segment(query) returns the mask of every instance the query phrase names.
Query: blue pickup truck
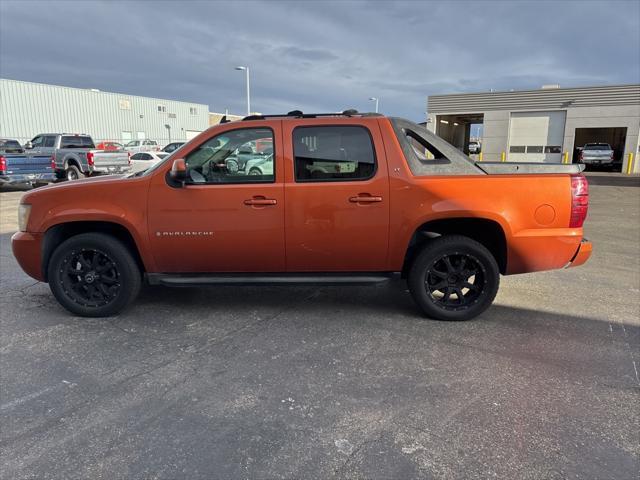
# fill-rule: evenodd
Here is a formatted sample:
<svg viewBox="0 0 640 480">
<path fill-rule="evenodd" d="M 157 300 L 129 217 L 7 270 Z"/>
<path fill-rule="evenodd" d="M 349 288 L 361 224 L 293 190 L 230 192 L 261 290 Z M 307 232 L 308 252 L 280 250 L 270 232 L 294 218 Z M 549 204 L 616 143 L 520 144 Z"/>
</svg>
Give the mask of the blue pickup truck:
<svg viewBox="0 0 640 480">
<path fill-rule="evenodd" d="M 16 140 L 0 138 L 0 186 L 6 185 L 23 184 L 37 186 L 52 182 L 56 179 L 55 173 L 50 155 L 27 155 L 21 145 Z"/>
</svg>

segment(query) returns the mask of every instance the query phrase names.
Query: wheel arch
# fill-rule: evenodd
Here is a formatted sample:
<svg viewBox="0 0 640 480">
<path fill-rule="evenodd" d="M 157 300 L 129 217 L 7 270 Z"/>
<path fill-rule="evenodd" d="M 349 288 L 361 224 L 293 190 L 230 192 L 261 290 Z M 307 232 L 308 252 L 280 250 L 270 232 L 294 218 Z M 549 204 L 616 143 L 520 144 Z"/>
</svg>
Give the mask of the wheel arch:
<svg viewBox="0 0 640 480">
<path fill-rule="evenodd" d="M 47 230 L 44 235 L 42 245 L 42 271 L 46 283 L 48 280 L 48 265 L 52 255 L 56 248 L 64 241 L 74 236 L 84 233 L 101 233 L 109 235 L 119 240 L 129 249 L 142 273 L 146 272 L 146 268 L 141 256 L 139 248 L 132 234 L 127 228 L 120 224 L 114 222 L 102 221 L 73 221 L 54 225 Z"/>
<path fill-rule="evenodd" d="M 80 159 L 77 156 L 73 155 L 68 155 L 64 158 L 63 163 L 63 168 L 66 170 L 70 165 L 74 165 L 79 168 L 82 173 L 83 170 Z"/>
<path fill-rule="evenodd" d="M 412 261 L 430 239 L 444 235 L 457 234 L 470 238 L 480 243 L 488 249 L 494 257 L 498 265 L 501 275 L 507 271 L 507 245 L 505 232 L 503 228 L 497 221 L 486 218 L 466 217 L 438 219 L 423 223 L 415 230 L 407 246 L 402 269 L 402 276 L 406 277 Z"/>
</svg>

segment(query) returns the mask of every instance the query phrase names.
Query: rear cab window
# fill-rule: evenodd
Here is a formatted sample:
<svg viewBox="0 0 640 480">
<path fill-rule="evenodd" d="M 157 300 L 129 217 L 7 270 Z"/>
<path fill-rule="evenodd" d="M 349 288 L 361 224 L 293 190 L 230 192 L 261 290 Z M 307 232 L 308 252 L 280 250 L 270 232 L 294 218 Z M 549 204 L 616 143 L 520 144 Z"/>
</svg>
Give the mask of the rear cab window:
<svg viewBox="0 0 640 480">
<path fill-rule="evenodd" d="M 84 149 L 88 148 L 91 149 L 96 148 L 91 137 L 86 136 L 72 135 L 74 136 L 62 136 L 60 148 L 65 149 L 77 148 Z"/>
<path fill-rule="evenodd" d="M 293 147 L 295 160 L 294 169 L 296 182 L 323 182 L 365 180 L 372 178 L 375 174 L 377 166 L 376 156 L 371 135 L 367 127 L 355 125 L 327 125 L 325 126 L 306 126 L 296 127 L 293 131 Z"/>
</svg>

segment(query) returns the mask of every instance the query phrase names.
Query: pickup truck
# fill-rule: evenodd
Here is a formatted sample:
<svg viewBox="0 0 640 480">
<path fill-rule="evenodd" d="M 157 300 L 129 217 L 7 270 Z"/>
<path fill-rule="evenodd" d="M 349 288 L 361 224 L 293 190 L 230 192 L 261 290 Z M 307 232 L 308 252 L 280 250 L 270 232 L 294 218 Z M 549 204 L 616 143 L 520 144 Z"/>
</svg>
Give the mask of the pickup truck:
<svg viewBox="0 0 640 480">
<path fill-rule="evenodd" d="M 124 151 L 104 151 L 96 149 L 92 137 L 82 134 L 64 134 L 40 134 L 24 145 L 28 156 L 47 156 L 54 159 L 56 177 L 60 179 L 75 180 L 88 176 L 94 176 L 104 174 L 126 173 L 130 167 L 129 154 Z"/>
<path fill-rule="evenodd" d="M 13 253 L 25 273 L 48 284 L 59 303 L 75 315 L 95 317 L 113 315 L 123 310 L 137 296 L 142 282 L 167 286 L 269 284 L 374 284 L 398 276 L 405 277 L 414 300 L 427 317 L 449 320 L 469 320 L 489 308 L 498 290 L 500 276 L 577 266 L 588 260 L 593 246 L 583 238 L 583 225 L 588 209 L 588 186 L 580 164 L 477 163 L 440 138 L 411 121 L 348 110 L 340 114 L 304 114 L 298 111 L 276 116 L 251 115 L 241 121 L 217 125 L 197 136 L 176 153 L 141 173 L 83 180 L 44 187 L 23 196 L 19 209 L 19 231 L 12 238 Z M 225 162 L 238 148 L 269 138 L 274 153 L 260 160 L 273 162 L 259 174 L 227 170 Z M 319 172 L 309 168 L 318 162 L 335 167 Z M 355 168 L 341 166 L 355 163 Z"/>
<path fill-rule="evenodd" d="M 19 184 L 38 186 L 51 182 L 55 180 L 55 176 L 52 164 L 51 158 L 47 156 L 28 156 L 24 154 L 24 150 L 17 140 L 0 138 L 0 186 Z"/>
<path fill-rule="evenodd" d="M 586 165 L 616 167 L 621 168 L 621 162 L 615 162 L 615 153 L 609 144 L 603 143 L 587 143 L 580 149 L 578 158 L 580 162 Z"/>
</svg>

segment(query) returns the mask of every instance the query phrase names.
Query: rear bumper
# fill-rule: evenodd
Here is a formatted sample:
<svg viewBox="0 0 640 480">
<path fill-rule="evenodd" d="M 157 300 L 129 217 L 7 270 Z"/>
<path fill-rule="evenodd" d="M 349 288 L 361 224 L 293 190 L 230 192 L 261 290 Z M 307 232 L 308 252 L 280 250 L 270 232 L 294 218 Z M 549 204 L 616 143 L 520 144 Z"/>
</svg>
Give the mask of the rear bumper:
<svg viewBox="0 0 640 480">
<path fill-rule="evenodd" d="M 42 270 L 42 246 L 43 234 L 39 233 L 18 232 L 13 235 L 11 240 L 12 244 L 12 251 L 20 266 L 29 276 L 39 281 L 44 281 L 44 273 Z"/>
<path fill-rule="evenodd" d="M 616 161 L 612 159 L 608 158 L 582 158 L 582 163 L 590 165 L 608 165 L 616 163 Z"/>
<path fill-rule="evenodd" d="M 566 268 L 570 265 L 577 266 L 585 262 L 588 258 L 591 251 L 591 243 L 583 239 L 583 228 L 573 228 L 541 229 L 522 230 L 508 240 L 507 274 L 515 274 Z"/>
<path fill-rule="evenodd" d="M 117 174 L 128 173 L 131 167 L 128 165 L 95 165 L 88 170 L 90 174 L 98 175 Z"/>
<path fill-rule="evenodd" d="M 4 175 L 0 176 L 0 185 L 6 185 L 21 184 L 53 182 L 56 180 L 56 176 L 53 171 L 49 173 L 18 174 L 13 175 Z"/>
<path fill-rule="evenodd" d="M 590 258 L 592 251 L 592 243 L 584 238 L 580 244 L 573 258 L 570 262 L 566 267 L 567 268 L 574 267 L 582 265 Z"/>
</svg>

